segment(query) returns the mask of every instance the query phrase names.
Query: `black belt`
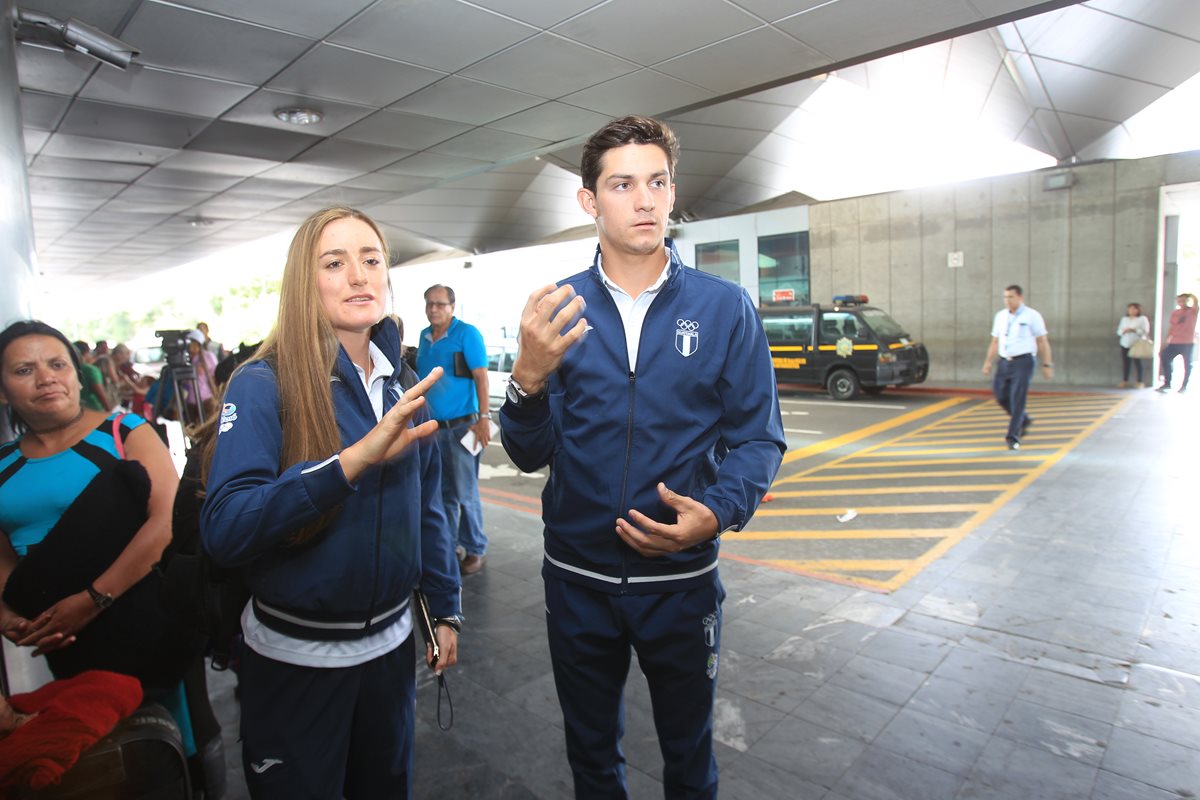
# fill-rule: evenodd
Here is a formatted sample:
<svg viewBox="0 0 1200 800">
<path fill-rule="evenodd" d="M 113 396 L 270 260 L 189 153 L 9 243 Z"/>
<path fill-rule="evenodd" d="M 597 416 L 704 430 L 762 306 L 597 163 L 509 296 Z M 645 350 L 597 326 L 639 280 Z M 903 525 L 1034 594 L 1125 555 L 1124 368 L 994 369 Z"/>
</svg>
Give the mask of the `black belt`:
<svg viewBox="0 0 1200 800">
<path fill-rule="evenodd" d="M 480 416 L 476 413 L 466 415 L 446 420 L 438 420 L 438 425 L 440 429 L 448 429 L 464 423 L 473 424 L 478 421 Z"/>
<path fill-rule="evenodd" d="M 1008 361 L 1013 361 L 1018 359 L 1033 358 L 1033 354 L 1029 353 L 1012 356 L 1000 356 Z"/>
</svg>

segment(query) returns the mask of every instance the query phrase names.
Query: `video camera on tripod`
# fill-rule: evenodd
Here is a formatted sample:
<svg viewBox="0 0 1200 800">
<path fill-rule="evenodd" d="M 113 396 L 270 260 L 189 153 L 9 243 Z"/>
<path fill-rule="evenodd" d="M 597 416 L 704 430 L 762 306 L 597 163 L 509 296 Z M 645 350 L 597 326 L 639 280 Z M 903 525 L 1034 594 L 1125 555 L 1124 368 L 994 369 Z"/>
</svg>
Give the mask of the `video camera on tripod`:
<svg viewBox="0 0 1200 800">
<path fill-rule="evenodd" d="M 186 432 L 189 422 L 197 424 L 203 421 L 203 408 L 197 388 L 195 367 L 192 363 L 188 347 L 190 330 L 167 329 L 155 331 L 155 335 L 160 339 L 166 363 L 158 380 L 170 387 L 171 395 L 178 419 Z M 182 390 L 186 386 L 190 391 L 185 405 L 184 394 Z"/>
</svg>

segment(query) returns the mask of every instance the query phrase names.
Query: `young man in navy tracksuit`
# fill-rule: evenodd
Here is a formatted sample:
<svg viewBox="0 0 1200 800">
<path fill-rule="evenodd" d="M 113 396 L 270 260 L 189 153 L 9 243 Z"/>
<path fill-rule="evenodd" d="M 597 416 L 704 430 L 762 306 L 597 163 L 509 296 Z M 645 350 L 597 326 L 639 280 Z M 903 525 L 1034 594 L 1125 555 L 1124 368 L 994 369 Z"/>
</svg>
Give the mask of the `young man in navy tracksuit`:
<svg viewBox="0 0 1200 800">
<path fill-rule="evenodd" d="M 717 571 L 718 536 L 746 525 L 777 472 L 786 447 L 769 349 L 755 308 L 745 291 L 733 283 L 685 267 L 665 233 L 673 201 L 677 139 L 665 125 L 643 116 L 611 121 L 585 144 L 579 202 L 596 223 L 600 243 L 591 269 L 532 293 L 522 315 L 520 349 L 501 415 L 504 447 L 518 467 L 528 472 L 551 465 L 543 497 L 547 626 L 558 696 L 563 710 L 568 752 L 578 798 L 626 797 L 624 761 L 619 742 L 623 719 L 622 694 L 633 648 L 648 681 L 664 763 L 663 782 L 667 798 L 716 798 L 717 769 L 712 747 L 712 711 L 718 668 L 723 591 Z"/>
</svg>

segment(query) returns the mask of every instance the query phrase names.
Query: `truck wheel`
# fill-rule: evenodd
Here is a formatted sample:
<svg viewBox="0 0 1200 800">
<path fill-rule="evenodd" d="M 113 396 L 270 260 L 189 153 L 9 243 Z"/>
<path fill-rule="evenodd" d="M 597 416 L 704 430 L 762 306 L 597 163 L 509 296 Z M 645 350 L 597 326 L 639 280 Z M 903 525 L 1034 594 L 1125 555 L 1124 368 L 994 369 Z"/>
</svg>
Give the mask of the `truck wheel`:
<svg viewBox="0 0 1200 800">
<path fill-rule="evenodd" d="M 832 372 L 827 381 L 827 391 L 832 398 L 838 400 L 853 400 L 860 392 L 860 382 L 855 373 L 849 369 L 842 368 Z"/>
</svg>

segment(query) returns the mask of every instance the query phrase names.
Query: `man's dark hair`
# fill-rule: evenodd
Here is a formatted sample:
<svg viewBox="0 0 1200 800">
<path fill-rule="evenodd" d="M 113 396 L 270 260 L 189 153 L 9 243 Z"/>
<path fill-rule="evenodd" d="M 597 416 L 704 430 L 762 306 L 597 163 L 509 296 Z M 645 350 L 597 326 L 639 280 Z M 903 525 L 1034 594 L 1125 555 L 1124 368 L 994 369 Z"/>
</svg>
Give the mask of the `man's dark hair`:
<svg viewBox="0 0 1200 800">
<path fill-rule="evenodd" d="M 678 138 L 667 125 L 653 118 L 633 115 L 611 121 L 591 136 L 584 145 L 581 166 L 581 175 L 583 187 L 595 192 L 601 169 L 601 159 L 606 151 L 629 144 L 650 144 L 659 146 L 667 156 L 670 179 L 674 180 L 679 150 Z"/>
<path fill-rule="evenodd" d="M 446 291 L 448 300 L 451 305 L 456 304 L 456 298 L 454 290 L 448 286 L 440 284 L 434 284 L 425 290 L 424 295 L 425 300 L 428 301 L 429 294 L 435 290 L 442 289 Z"/>
<path fill-rule="evenodd" d="M 1005 291 L 1010 291 L 1014 292 L 1017 296 L 1023 297 L 1023 291 L 1021 286 L 1016 284 L 1006 286 Z"/>
<path fill-rule="evenodd" d="M 74 347 L 81 357 L 85 357 L 90 353 L 91 349 L 90 345 L 85 341 L 81 340 L 77 340 L 73 342 Z"/>
</svg>

